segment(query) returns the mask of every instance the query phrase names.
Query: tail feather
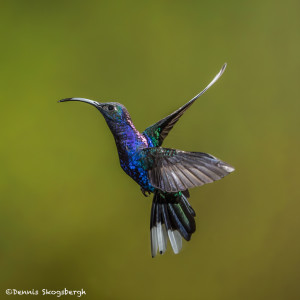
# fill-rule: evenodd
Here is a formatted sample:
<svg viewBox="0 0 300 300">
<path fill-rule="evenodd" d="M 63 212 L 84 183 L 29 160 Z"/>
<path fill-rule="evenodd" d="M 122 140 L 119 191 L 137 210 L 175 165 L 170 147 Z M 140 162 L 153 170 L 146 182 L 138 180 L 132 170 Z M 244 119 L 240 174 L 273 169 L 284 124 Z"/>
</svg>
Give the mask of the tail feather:
<svg viewBox="0 0 300 300">
<path fill-rule="evenodd" d="M 188 201 L 186 196 L 189 196 L 188 191 L 176 193 L 165 193 L 161 191 L 156 191 L 154 195 L 151 213 L 150 229 L 151 231 L 151 249 L 152 257 L 156 256 L 158 249 L 160 254 L 162 254 L 166 251 L 167 245 L 167 239 L 169 238 L 170 243 L 174 253 L 178 254 L 182 247 L 182 237 L 188 241 L 189 241 L 193 232 L 195 232 L 196 227 L 194 218 L 195 214 Z"/>
<path fill-rule="evenodd" d="M 162 203 L 162 209 L 163 217 L 166 227 L 168 234 L 168 238 L 169 236 L 170 243 L 175 254 L 177 254 L 180 252 L 182 245 L 182 239 L 178 231 L 172 228 L 167 209 L 167 207 L 166 203 Z"/>
<path fill-rule="evenodd" d="M 189 203 L 187 199 L 189 197 L 186 197 L 183 193 L 182 198 L 182 202 L 183 204 L 186 208 L 187 209 L 191 216 L 195 217 L 196 215 L 196 214 L 194 210 Z"/>
<path fill-rule="evenodd" d="M 194 218 L 186 207 L 183 203 L 183 201 L 179 202 L 181 203 L 177 203 L 173 204 L 174 209 L 176 213 L 179 218 L 181 223 L 185 228 L 187 232 L 192 233 L 195 231 L 195 222 Z"/>
<path fill-rule="evenodd" d="M 172 222 L 172 225 L 175 229 L 176 227 L 184 239 L 188 241 L 190 240 L 190 236 L 177 214 L 177 212 L 175 211 L 172 203 L 168 203 L 168 210 L 170 214 Z"/>
<path fill-rule="evenodd" d="M 164 225 L 163 223 L 162 225 L 162 211 L 161 202 L 160 204 L 158 200 L 156 207 L 156 219 L 157 235 L 158 247 L 160 254 L 163 254 L 166 250 L 166 231 Z"/>
<path fill-rule="evenodd" d="M 151 212 L 150 226 L 151 236 L 151 249 L 152 257 L 156 257 L 155 256 L 157 252 L 158 244 L 157 234 L 156 219 L 156 196 L 154 196 Z"/>
</svg>

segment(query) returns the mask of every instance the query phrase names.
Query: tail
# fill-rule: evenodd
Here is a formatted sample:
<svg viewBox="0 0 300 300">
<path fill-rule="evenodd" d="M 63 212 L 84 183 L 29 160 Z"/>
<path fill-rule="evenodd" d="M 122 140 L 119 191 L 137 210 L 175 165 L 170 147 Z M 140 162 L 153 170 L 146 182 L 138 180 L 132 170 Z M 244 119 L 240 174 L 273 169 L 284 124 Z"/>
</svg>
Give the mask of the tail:
<svg viewBox="0 0 300 300">
<path fill-rule="evenodd" d="M 196 231 L 195 219 L 194 221 L 195 213 L 187 199 L 189 196 L 188 190 L 182 192 L 172 193 L 166 193 L 156 189 L 154 196 L 152 205 L 150 225 L 151 237 L 151 249 L 152 257 L 156 256 L 158 249 L 160 254 L 162 254 L 166 251 L 168 238 L 175 254 L 179 253 L 182 247 L 182 237 L 189 242 L 192 234 Z"/>
</svg>

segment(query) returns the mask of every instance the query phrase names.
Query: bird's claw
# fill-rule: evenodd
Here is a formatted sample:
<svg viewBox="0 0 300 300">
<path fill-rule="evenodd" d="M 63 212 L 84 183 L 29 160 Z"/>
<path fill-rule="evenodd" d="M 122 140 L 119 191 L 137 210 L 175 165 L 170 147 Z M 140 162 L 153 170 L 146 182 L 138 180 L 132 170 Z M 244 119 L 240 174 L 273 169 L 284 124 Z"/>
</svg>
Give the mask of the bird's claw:
<svg viewBox="0 0 300 300">
<path fill-rule="evenodd" d="M 151 193 L 150 192 L 146 190 L 141 187 L 141 190 L 142 192 L 145 197 L 149 197 Z M 148 194 L 147 195 L 147 193 L 148 193 Z"/>
</svg>

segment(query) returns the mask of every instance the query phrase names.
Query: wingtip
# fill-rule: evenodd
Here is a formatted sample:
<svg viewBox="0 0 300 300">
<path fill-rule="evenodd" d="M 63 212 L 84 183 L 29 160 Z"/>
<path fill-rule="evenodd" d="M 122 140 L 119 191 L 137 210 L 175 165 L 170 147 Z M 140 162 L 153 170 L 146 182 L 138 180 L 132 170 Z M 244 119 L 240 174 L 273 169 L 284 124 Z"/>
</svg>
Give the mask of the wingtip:
<svg viewBox="0 0 300 300">
<path fill-rule="evenodd" d="M 219 77 L 220 76 L 221 76 L 224 72 L 227 66 L 227 63 L 225 62 L 222 67 L 220 71 Z"/>
<path fill-rule="evenodd" d="M 236 169 L 231 166 L 227 165 L 223 165 L 222 167 L 226 172 L 231 173 L 234 171 L 236 171 L 234 170 Z"/>
<path fill-rule="evenodd" d="M 197 99 L 203 94 L 221 77 L 225 70 L 227 66 L 227 63 L 225 62 L 222 67 L 221 69 L 218 73 L 213 79 L 201 92 L 191 99 L 188 103 L 192 103 L 193 102 Z"/>
</svg>

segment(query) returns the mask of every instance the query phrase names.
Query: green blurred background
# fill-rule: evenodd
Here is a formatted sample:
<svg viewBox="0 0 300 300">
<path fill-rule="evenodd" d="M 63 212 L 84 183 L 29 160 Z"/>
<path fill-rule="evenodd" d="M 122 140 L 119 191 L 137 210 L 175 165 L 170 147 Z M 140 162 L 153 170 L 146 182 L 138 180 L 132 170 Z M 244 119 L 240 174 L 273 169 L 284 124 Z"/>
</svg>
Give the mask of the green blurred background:
<svg viewBox="0 0 300 300">
<path fill-rule="evenodd" d="M 86 289 L 88 299 L 231 299 L 300 299 L 299 143 L 300 11 L 299 1 L 97 1 L 61 1 L 1 1 L 1 106 L 0 255 L 1 283 L 0 298 L 5 297 L 5 289 Z M 142 130 L 182 105 L 207 85 L 225 61 L 229 65 L 221 80 L 193 105 L 167 138 L 164 146 L 211 153 L 236 167 L 236 172 L 220 181 L 191 191 L 191 203 L 196 211 L 197 230 L 190 243 L 184 243 L 181 255 L 174 255 L 168 246 L 167 254 L 152 259 L 150 253 L 149 217 L 152 198 L 143 198 L 138 185 L 121 171 L 113 139 L 102 117 L 93 107 L 79 103 L 56 104 L 58 99 L 69 97 L 83 97 L 101 101 L 119 101 L 127 107 L 137 128 Z"/>
</svg>

